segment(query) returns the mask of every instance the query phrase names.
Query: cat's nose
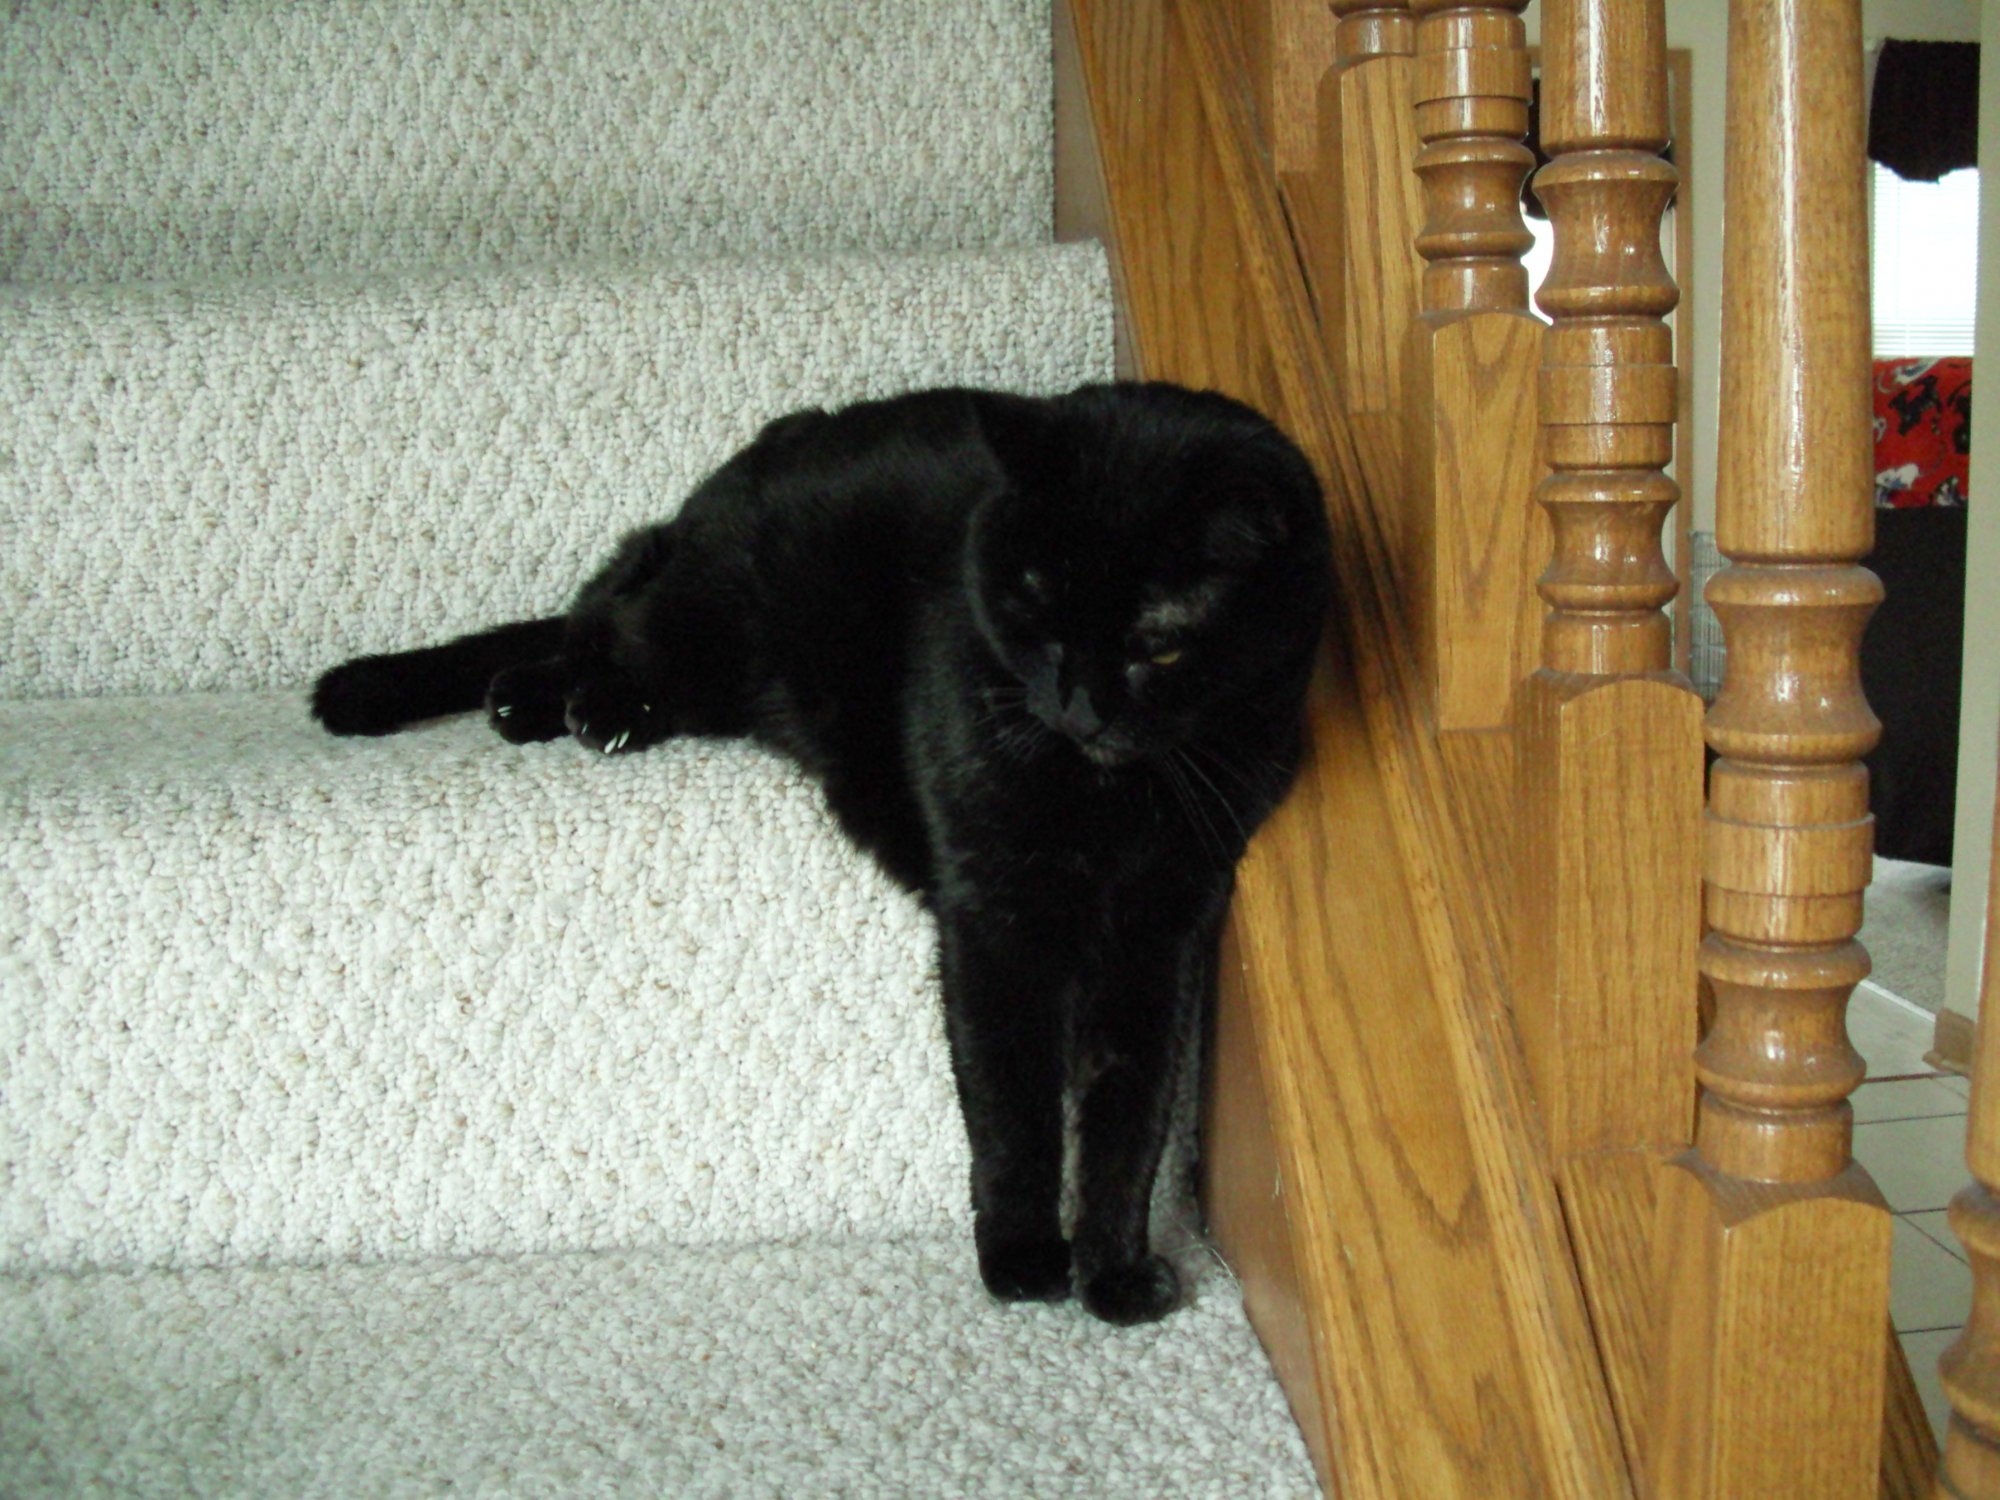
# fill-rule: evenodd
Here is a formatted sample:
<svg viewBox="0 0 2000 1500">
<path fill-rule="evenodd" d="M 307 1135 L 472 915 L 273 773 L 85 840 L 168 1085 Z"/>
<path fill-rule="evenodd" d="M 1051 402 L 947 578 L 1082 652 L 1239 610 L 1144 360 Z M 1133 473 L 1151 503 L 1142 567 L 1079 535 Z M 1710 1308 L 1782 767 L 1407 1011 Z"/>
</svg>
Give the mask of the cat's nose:
<svg viewBox="0 0 2000 1500">
<path fill-rule="evenodd" d="M 1058 718 L 1058 728 L 1075 738 L 1082 739 L 1096 735 L 1104 728 L 1104 721 L 1093 705 L 1087 688 L 1077 687 L 1070 692 Z"/>
</svg>

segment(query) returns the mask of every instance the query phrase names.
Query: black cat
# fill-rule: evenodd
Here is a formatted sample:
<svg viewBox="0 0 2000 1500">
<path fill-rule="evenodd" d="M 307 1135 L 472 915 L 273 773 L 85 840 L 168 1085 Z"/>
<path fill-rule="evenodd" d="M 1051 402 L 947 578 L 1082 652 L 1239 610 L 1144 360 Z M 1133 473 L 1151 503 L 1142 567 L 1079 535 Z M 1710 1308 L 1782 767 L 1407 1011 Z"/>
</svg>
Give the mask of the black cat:
<svg viewBox="0 0 2000 1500">
<path fill-rule="evenodd" d="M 948 389 L 779 419 L 696 489 L 674 520 L 632 534 L 564 616 L 507 625 L 438 647 L 347 662 L 319 680 L 313 712 L 335 734 L 374 734 L 483 705 L 501 736 L 520 743 L 571 733 L 591 748 L 627 754 L 676 735 L 752 736 L 815 772 L 844 830 L 936 913 L 950 1050 L 972 1153 L 977 1255 L 986 1286 L 1001 1299 L 1060 1299 L 1075 1280 L 1090 1311 L 1117 1324 L 1160 1318 L 1178 1301 L 1176 1273 L 1148 1247 L 1148 1213 L 1179 1055 L 1212 981 L 1216 942 L 1240 853 L 1291 782 L 1301 749 L 1302 702 L 1330 592 L 1328 537 L 1316 479 L 1297 449 L 1257 412 L 1224 397 L 1159 384 L 1114 384 L 1047 399 Z M 1065 1089 L 1077 1090 L 1081 1169 L 1073 1247 L 1059 1223 Z"/>
</svg>

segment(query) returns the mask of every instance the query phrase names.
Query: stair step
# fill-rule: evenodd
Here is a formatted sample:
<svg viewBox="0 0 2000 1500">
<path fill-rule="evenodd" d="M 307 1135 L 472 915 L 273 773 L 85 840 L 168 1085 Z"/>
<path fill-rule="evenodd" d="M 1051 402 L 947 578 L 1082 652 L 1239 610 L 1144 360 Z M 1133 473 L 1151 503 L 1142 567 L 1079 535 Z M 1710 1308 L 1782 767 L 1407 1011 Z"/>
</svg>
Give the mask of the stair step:
<svg viewBox="0 0 2000 1500">
<path fill-rule="evenodd" d="M 913 250 L 1031 243 L 1049 238 L 1053 196 L 1050 32 L 1047 0 L 855 0 L 809 5 L 740 0 L 531 0 L 447 6 L 390 0 L 344 5 L 256 6 L 189 0 L 142 6 L 27 0 L 0 17 L 0 280 L 122 280 L 530 261 L 601 255 L 703 257 L 854 248 Z"/>
<path fill-rule="evenodd" d="M 738 742 L 684 741 L 612 759 L 568 741 L 510 747 L 471 717 L 376 741 L 336 740 L 309 721 L 302 694 L 186 695 L 0 703 L 0 1179 L 0 1271 L 360 1260 L 964 1229 L 969 1240 L 969 1172 L 937 1002 L 931 920 L 839 835 L 815 786 L 786 761 Z"/>
<path fill-rule="evenodd" d="M 676 266 L 626 263 L 363 279 L 255 281 L 199 286 L 0 287 L 0 600 L 0 698 L 249 688 L 302 683 L 336 660 L 560 609 L 625 529 L 670 515 L 690 487 L 779 413 L 945 383 L 1053 392 L 1112 373 L 1109 273 L 1094 244 L 1003 251 Z"/>
<path fill-rule="evenodd" d="M 1226 1275 L 1184 1262 L 1200 1283 L 1194 1304 L 1147 1328 L 1111 1329 L 1072 1304 L 1001 1307 L 979 1288 L 967 1240 L 922 1238 L 386 1265 L 56 1277 L 0 1283 L 1 1462 L 11 1495 L 397 1496 L 458 1493 L 728 1497 L 999 1495 L 1302 1500 L 1317 1493 L 1303 1446 Z"/>
</svg>

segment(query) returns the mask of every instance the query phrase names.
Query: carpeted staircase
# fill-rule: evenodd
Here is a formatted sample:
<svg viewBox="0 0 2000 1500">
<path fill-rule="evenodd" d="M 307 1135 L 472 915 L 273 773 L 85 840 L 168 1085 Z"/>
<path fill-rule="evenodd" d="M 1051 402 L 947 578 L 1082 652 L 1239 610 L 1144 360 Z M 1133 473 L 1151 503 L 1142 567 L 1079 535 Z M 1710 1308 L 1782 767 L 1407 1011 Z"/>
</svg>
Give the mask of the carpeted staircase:
<svg viewBox="0 0 2000 1500">
<path fill-rule="evenodd" d="M 514 748 L 463 720 L 379 742 L 335 741 L 309 722 L 301 687 L 340 657 L 558 608 L 621 529 L 668 513 L 694 481 L 780 411 L 949 381 L 1051 391 L 1111 373 L 1110 278 L 1096 247 L 1053 245 L 1049 13 L 1038 0 L 345 0 L 321 5 L 21 0 L 0 25 L 0 1495 L 1303 1496 L 1315 1493 L 1303 1447 L 1225 1271 L 1163 1203 L 1193 1303 L 1158 1326 L 1117 1331 L 1066 1305 L 1001 1308 L 980 1289 L 971 1251 L 964 1147 L 946 1061 L 926 917 L 840 840 L 807 780 L 746 746 L 690 742 L 611 761 L 569 743 Z"/>
</svg>

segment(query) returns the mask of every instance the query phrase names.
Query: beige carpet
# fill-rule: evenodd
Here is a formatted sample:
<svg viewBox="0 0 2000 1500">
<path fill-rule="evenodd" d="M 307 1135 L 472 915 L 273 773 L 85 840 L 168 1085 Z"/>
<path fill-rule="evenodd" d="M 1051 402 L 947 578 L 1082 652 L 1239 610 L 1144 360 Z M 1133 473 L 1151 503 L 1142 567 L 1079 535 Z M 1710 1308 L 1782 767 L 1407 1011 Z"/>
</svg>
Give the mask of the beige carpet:
<svg viewBox="0 0 2000 1500">
<path fill-rule="evenodd" d="M 1947 930 L 1951 871 L 1945 867 L 1876 858 L 1873 883 L 1867 895 L 1866 918 L 1860 936 L 1873 961 L 1873 981 L 1899 997 L 1936 1014 L 1944 1005 Z"/>
</svg>

